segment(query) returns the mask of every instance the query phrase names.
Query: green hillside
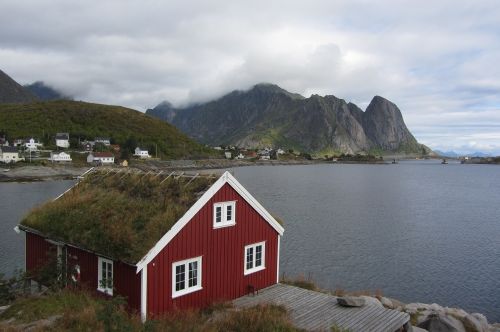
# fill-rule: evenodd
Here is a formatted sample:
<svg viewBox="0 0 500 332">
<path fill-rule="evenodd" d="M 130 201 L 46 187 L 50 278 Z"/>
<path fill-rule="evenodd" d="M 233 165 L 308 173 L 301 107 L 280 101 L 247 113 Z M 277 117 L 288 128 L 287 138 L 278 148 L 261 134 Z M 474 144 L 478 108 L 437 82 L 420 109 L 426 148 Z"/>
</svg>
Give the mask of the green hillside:
<svg viewBox="0 0 500 332">
<path fill-rule="evenodd" d="M 53 138 L 57 132 L 69 132 L 72 145 L 77 145 L 78 138 L 92 140 L 96 137 L 110 137 L 113 143 L 132 149 L 137 145 L 149 148 L 153 155 L 157 147 L 159 157 L 163 159 L 173 159 L 204 158 L 213 154 L 212 150 L 195 142 L 171 125 L 137 111 L 123 107 L 63 100 L 58 101 L 38 102 L 27 104 L 6 104 L 0 105 L 0 133 L 6 134 L 9 140 L 17 138 L 35 137 L 40 139 L 46 144 L 54 144 Z"/>
</svg>

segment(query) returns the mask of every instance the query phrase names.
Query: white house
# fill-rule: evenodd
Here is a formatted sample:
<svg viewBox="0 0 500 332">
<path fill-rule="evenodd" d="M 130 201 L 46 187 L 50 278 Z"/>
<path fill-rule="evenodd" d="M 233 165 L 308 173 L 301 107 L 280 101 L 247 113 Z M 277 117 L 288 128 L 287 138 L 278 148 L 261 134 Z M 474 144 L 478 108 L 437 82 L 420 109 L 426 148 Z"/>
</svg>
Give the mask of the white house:
<svg viewBox="0 0 500 332">
<path fill-rule="evenodd" d="M 4 146 L 0 146 L 0 161 L 6 163 L 15 163 L 25 159 L 19 157 L 18 149 L 16 147 Z"/>
<path fill-rule="evenodd" d="M 93 152 L 95 153 L 90 153 L 87 158 L 87 162 L 89 163 L 93 163 L 93 162 L 101 164 L 113 164 L 114 162 L 114 155 L 110 152 Z"/>
<path fill-rule="evenodd" d="M 106 145 L 104 146 L 108 146 L 112 143 L 110 143 L 110 138 L 102 137 L 96 137 L 95 139 L 95 143 L 100 143 Z"/>
<path fill-rule="evenodd" d="M 150 158 L 151 156 L 149 154 L 148 150 L 143 148 L 137 147 L 136 147 L 135 151 L 134 156 L 138 157 L 142 159 Z"/>
<path fill-rule="evenodd" d="M 234 158 L 237 159 L 244 159 L 245 158 L 243 154 L 241 152 Z"/>
<path fill-rule="evenodd" d="M 232 155 L 232 153 L 227 151 L 225 153 L 225 158 L 227 159 L 231 159 Z"/>
<path fill-rule="evenodd" d="M 55 138 L 57 147 L 65 148 L 69 148 L 70 145 L 69 140 L 69 133 L 57 133 Z"/>
<path fill-rule="evenodd" d="M 72 160 L 70 154 L 68 154 L 64 152 L 57 153 L 51 152 L 51 156 L 50 160 L 53 162 L 71 162 Z"/>
<path fill-rule="evenodd" d="M 25 142 L 24 145 L 28 151 L 37 151 L 39 147 L 42 147 L 43 145 L 44 144 L 40 143 L 33 138 L 31 138 Z"/>
</svg>

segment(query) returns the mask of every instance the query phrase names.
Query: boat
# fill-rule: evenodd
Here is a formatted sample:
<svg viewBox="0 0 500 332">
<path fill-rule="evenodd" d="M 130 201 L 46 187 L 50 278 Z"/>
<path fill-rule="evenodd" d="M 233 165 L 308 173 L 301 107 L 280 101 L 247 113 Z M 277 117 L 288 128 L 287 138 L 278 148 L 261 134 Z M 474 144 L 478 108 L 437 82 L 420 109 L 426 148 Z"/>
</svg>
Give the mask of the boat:
<svg viewBox="0 0 500 332">
<path fill-rule="evenodd" d="M 392 164 L 398 164 L 398 160 L 397 162 L 396 159 L 393 159 Z"/>
<path fill-rule="evenodd" d="M 443 159 L 441 163 L 442 164 L 448 164 L 447 160 L 445 159 Z"/>
</svg>

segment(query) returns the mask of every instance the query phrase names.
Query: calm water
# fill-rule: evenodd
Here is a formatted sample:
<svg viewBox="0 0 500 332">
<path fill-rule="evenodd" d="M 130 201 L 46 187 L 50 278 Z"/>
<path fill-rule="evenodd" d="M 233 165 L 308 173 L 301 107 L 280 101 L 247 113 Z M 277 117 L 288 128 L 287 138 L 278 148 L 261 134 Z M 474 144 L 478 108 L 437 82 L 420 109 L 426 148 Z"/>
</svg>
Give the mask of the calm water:
<svg viewBox="0 0 500 332">
<path fill-rule="evenodd" d="M 25 214 L 33 207 L 45 201 L 56 197 L 68 188 L 72 186 L 73 181 L 49 181 L 47 182 L 21 183 L 0 183 L 0 272 L 6 275 L 10 275 L 17 269 L 24 269 L 24 256 L 25 242 L 24 233 L 16 234 L 13 229 L 20 221 Z"/>
<path fill-rule="evenodd" d="M 381 290 L 385 296 L 394 297 L 406 302 L 425 302 L 457 307 L 486 314 L 490 321 L 500 321 L 500 167 L 483 165 L 440 164 L 436 161 L 402 162 L 396 165 L 337 165 L 250 167 L 233 169 L 234 174 L 263 205 L 285 221 L 285 234 L 282 240 L 281 272 L 290 277 L 300 275 L 311 276 L 322 288 L 353 290 Z M 45 182 L 28 184 L 0 184 L 0 208 L 2 212 L 0 226 L 0 272 L 7 272 L 16 267 L 22 267 L 24 246 L 23 237 L 14 233 L 11 229 L 33 204 L 55 196 L 69 186 L 72 182 Z"/>
</svg>

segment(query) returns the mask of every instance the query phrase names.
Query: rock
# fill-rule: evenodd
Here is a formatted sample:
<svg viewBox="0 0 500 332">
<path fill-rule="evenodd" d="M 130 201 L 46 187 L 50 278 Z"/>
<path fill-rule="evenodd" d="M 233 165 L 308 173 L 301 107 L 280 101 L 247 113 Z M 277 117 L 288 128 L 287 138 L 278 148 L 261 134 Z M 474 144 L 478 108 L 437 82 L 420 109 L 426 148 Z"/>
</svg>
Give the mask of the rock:
<svg viewBox="0 0 500 332">
<path fill-rule="evenodd" d="M 471 316 L 475 318 L 479 323 L 483 331 L 488 331 L 489 327 L 489 325 L 487 319 L 483 314 L 477 313 L 472 313 Z"/>
<path fill-rule="evenodd" d="M 364 299 L 366 304 L 371 305 L 372 305 L 383 308 L 384 307 L 380 301 L 377 298 L 369 296 L 360 296 L 360 298 Z"/>
<path fill-rule="evenodd" d="M 426 320 L 418 325 L 418 327 L 423 328 L 430 332 L 466 332 L 465 328 L 464 328 L 462 323 L 458 320 L 452 317 L 435 313 L 430 315 Z"/>
<path fill-rule="evenodd" d="M 422 328 L 416 327 L 417 326 L 412 326 L 412 332 L 428 332 L 428 331 Z"/>
<path fill-rule="evenodd" d="M 384 307 L 391 309 L 394 309 L 394 305 L 392 301 L 389 299 L 385 297 L 381 297 L 380 300 L 380 301 Z"/>
<path fill-rule="evenodd" d="M 0 306 L 0 314 L 1 314 L 7 310 L 10 306 L 11 305 L 6 305 L 4 306 Z"/>
<path fill-rule="evenodd" d="M 347 296 L 345 297 L 341 297 L 337 298 L 339 305 L 347 307 L 360 307 L 364 305 L 365 305 L 365 299 L 360 297 Z"/>
</svg>

